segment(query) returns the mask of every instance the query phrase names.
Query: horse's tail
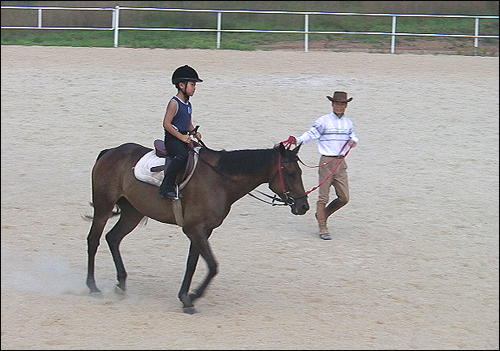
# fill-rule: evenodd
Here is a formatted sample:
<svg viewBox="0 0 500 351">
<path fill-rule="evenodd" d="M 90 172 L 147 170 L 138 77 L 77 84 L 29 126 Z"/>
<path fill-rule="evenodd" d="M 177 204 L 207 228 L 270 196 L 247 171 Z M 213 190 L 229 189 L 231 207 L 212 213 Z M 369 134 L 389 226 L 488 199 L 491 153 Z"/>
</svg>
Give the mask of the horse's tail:
<svg viewBox="0 0 500 351">
<path fill-rule="evenodd" d="M 117 216 L 121 214 L 121 209 L 119 205 L 117 204 L 116 203 L 114 209 L 111 213 L 109 217 L 110 218 L 116 217 Z M 81 218 L 86 221 L 91 221 L 93 220 L 93 216 L 88 214 L 84 214 L 86 215 L 81 215 Z M 145 217 L 139 222 L 145 226 L 147 223 L 147 221 L 148 217 Z M 92 202 L 89 202 L 90 206 L 94 207 Z"/>
<path fill-rule="evenodd" d="M 121 214 L 121 209 L 116 203 L 114 209 L 111 213 L 109 217 L 110 218 L 117 216 Z M 87 214 L 81 216 L 83 220 L 90 221 L 93 219 L 93 216 Z M 94 207 L 92 202 L 89 202 L 90 206 Z"/>
<path fill-rule="evenodd" d="M 117 216 L 121 214 L 121 210 L 117 203 L 116 205 L 115 203 L 115 207 L 113 211 L 111 212 L 110 217 L 111 218 Z M 105 149 L 101 151 L 97 157 L 96 162 L 107 152 L 111 150 L 112 149 Z M 89 221 L 93 220 L 93 216 L 87 214 L 81 216 L 83 220 Z M 92 202 L 89 202 L 90 206 L 94 207 Z"/>
</svg>

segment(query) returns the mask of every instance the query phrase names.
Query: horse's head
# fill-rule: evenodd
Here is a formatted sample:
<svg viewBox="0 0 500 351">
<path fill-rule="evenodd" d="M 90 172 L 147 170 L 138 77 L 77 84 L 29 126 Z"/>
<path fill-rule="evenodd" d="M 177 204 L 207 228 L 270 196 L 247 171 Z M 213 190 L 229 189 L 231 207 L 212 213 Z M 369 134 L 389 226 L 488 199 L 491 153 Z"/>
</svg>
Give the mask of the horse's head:
<svg viewBox="0 0 500 351">
<path fill-rule="evenodd" d="M 279 152 L 278 156 L 277 169 L 276 175 L 269 184 L 270 189 L 278 195 L 284 202 L 290 206 L 293 214 L 302 215 L 306 213 L 310 208 L 307 199 L 307 195 L 304 189 L 302 178 L 302 172 L 298 163 L 298 157 L 297 155 L 301 145 L 298 146 L 292 150 L 288 149 L 281 142 L 277 147 Z"/>
</svg>

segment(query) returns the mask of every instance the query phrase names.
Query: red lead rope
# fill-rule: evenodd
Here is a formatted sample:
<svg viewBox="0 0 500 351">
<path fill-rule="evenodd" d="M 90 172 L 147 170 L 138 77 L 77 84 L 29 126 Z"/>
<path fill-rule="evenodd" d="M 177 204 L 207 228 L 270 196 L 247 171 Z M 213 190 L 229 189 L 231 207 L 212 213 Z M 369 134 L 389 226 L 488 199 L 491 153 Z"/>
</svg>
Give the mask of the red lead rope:
<svg viewBox="0 0 500 351">
<path fill-rule="evenodd" d="M 339 161 L 338 162 L 332 170 L 330 174 L 321 182 L 310 190 L 305 193 L 309 194 L 324 184 L 327 180 L 331 178 L 331 177 L 335 172 L 339 166 L 344 160 L 344 159 L 348 154 L 349 153 L 351 148 L 348 144 L 349 144 L 349 139 L 343 146 L 340 153 L 342 156 L 342 152 L 343 152 L 345 147 L 347 146 L 348 147 L 346 153 L 344 154 L 344 158 L 336 159 L 335 158 L 330 161 L 329 162 L 322 165 L 314 166 L 310 166 L 306 165 L 303 161 L 299 159 L 300 163 L 301 163 L 305 166 L 311 168 L 323 167 L 329 164 L 335 160 Z"/>
</svg>

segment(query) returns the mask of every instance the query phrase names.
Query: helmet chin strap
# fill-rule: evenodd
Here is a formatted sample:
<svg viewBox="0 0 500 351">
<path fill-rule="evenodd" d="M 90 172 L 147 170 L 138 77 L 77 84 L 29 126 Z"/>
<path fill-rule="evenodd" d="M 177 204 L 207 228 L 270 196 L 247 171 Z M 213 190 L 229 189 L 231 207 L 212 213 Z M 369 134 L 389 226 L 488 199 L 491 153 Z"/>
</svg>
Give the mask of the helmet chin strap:
<svg viewBox="0 0 500 351">
<path fill-rule="evenodd" d="M 189 81 L 185 81 L 184 84 L 185 85 L 184 89 L 181 89 L 181 91 L 183 94 L 186 101 L 189 101 L 189 97 L 186 92 L 187 85 Z"/>
</svg>

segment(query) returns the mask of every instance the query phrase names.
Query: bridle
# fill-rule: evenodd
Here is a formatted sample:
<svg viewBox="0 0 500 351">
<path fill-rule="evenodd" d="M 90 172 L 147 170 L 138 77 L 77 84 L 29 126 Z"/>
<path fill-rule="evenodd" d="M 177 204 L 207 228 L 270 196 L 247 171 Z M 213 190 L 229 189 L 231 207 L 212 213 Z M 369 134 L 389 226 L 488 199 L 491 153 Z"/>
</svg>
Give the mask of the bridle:
<svg viewBox="0 0 500 351">
<path fill-rule="evenodd" d="M 279 154 L 278 163 L 278 174 L 279 174 L 282 192 L 285 198 L 284 200 L 280 198 L 275 195 L 271 196 L 257 190 L 260 194 L 272 199 L 272 203 L 258 198 L 251 193 L 247 194 L 259 200 L 275 206 L 281 205 L 284 206 L 288 205 L 291 206 L 295 204 L 295 200 L 303 197 L 307 197 L 310 193 L 317 189 L 327 181 L 332 176 L 343 161 L 350 151 L 351 147 L 348 139 L 344 144 L 341 149 L 341 154 L 343 153 L 344 157 L 339 160 L 330 173 L 324 180 L 314 187 L 307 191 L 302 195 L 295 197 L 290 196 L 290 192 L 286 188 L 286 180 L 282 172 L 283 168 L 282 162 L 293 162 L 291 161 L 282 161 L 281 153 Z M 306 164 L 296 155 L 296 160 L 308 168 L 312 168 L 323 167 L 335 160 L 333 159 L 327 163 L 322 165 L 316 166 L 310 166 Z M 274 203 L 276 202 L 283 202 L 281 203 Z"/>
<path fill-rule="evenodd" d="M 307 192 L 302 195 L 294 197 L 290 195 L 290 191 L 287 187 L 287 179 L 283 171 L 284 169 L 283 163 L 297 161 L 295 160 L 284 160 L 280 152 L 278 155 L 278 171 L 270 182 L 271 184 L 278 175 L 281 189 L 281 194 L 283 195 L 284 199 L 283 199 L 275 194 L 272 196 L 264 193 L 258 190 L 255 191 L 273 200 L 271 202 L 261 199 L 254 195 L 250 191 L 249 195 L 255 198 L 260 201 L 264 202 L 273 206 L 294 206 L 297 200 L 303 197 L 307 197 Z"/>
<path fill-rule="evenodd" d="M 284 168 L 283 163 L 297 161 L 303 162 L 295 155 L 296 159 L 292 160 L 287 160 L 283 161 L 283 158 L 280 152 L 278 150 L 278 170 L 274 177 L 269 183 L 272 183 L 278 174 L 280 182 L 282 192 L 284 199 L 283 199 L 275 194 L 271 196 L 259 190 L 254 190 L 257 192 L 266 197 L 271 199 L 273 201 L 268 201 L 260 198 L 250 192 L 247 195 L 265 203 L 270 204 L 273 206 L 291 206 L 295 205 L 297 199 L 308 196 L 308 192 L 302 195 L 294 197 L 290 195 L 290 191 L 287 188 L 287 183 L 285 175 L 283 173 Z M 191 148 L 192 151 L 198 153 L 198 157 L 211 168 L 220 175 L 230 180 L 234 180 L 221 172 L 215 167 L 203 159 L 199 153 L 193 148 Z M 200 140 L 197 141 L 204 147 L 207 146 Z M 195 134 L 199 126 L 197 126 L 191 134 Z"/>
</svg>

